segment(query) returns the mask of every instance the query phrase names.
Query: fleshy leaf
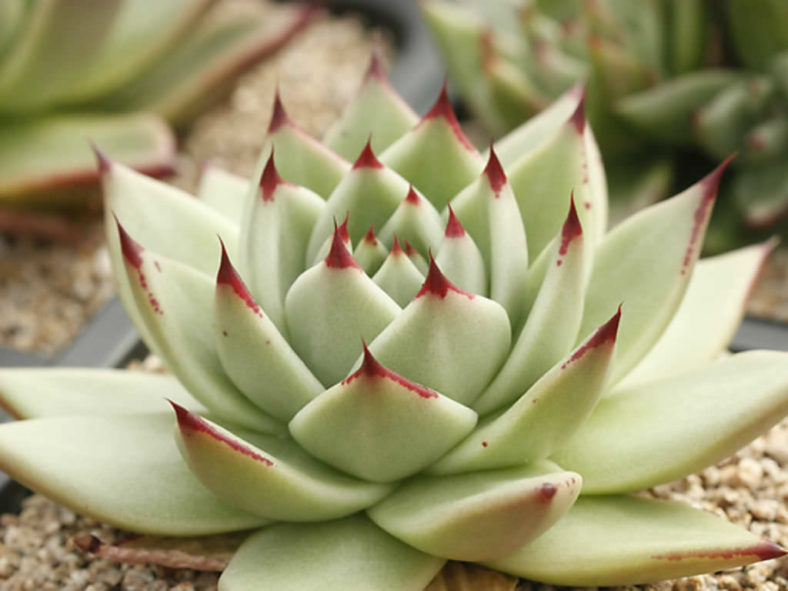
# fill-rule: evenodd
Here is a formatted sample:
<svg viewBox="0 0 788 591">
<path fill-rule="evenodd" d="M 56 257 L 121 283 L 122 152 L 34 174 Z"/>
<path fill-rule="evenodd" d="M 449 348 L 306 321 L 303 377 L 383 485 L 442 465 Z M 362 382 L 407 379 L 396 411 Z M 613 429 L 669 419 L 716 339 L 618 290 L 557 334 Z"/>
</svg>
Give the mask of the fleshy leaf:
<svg viewBox="0 0 788 591">
<path fill-rule="evenodd" d="M 380 160 L 402 175 L 429 199 L 436 208 L 442 209 L 456 193 L 476 178 L 480 171 L 483 163 L 480 155 L 461 130 L 448 98 L 445 85 L 435 104 L 419 124 L 389 147 L 381 156 Z"/>
<path fill-rule="evenodd" d="M 193 410 L 203 411 L 204 407 L 191 396 L 176 379 L 170 376 L 131 371 L 67 368 L 47 368 L 41 369 L 5 368 L 0 371 L 0 407 L 5 408 L 12 416 L 23 419 L 55 416 L 90 415 L 107 416 L 159 411 L 166 410 L 166 396 Z"/>
<path fill-rule="evenodd" d="M 533 465 L 509 469 L 439 477 L 422 476 L 410 480 L 380 503 L 367 511 L 371 519 L 384 530 L 414 547 L 430 554 L 458 560 L 472 561 L 489 560 L 508 554 L 541 534 L 557 521 L 575 501 L 581 489 L 581 477 L 549 463 L 538 463 Z"/>
<path fill-rule="evenodd" d="M 417 192 L 411 187 L 395 211 L 388 219 L 379 232 L 379 238 L 386 244 L 393 244 L 393 239 L 395 235 L 403 242 L 403 248 L 406 242 L 411 243 L 419 251 L 426 253 L 432 248 L 437 248 L 443 238 L 443 223 L 438 211 L 431 202 Z"/>
<path fill-rule="evenodd" d="M 320 197 L 308 189 L 284 182 L 279 175 L 271 155 L 259 180 L 259 188 L 254 194 L 246 223 L 242 225 L 241 238 L 242 267 L 245 276 L 249 278 L 250 289 L 266 314 L 284 335 L 288 334 L 284 316 L 284 300 L 288 289 L 304 269 L 308 238 L 325 202 Z"/>
<path fill-rule="evenodd" d="M 452 473 L 520 465 L 527 461 L 541 460 L 563 445 L 589 416 L 601 397 L 613 356 L 616 336 L 621 311 L 602 326 L 584 343 L 548 372 L 509 408 L 482 421 L 474 433 L 431 468 L 431 474 Z"/>
<path fill-rule="evenodd" d="M 370 350 L 383 365 L 415 382 L 425 385 L 463 404 L 472 403 L 499 368 L 508 353 L 511 340 L 509 322 L 504 309 L 494 301 L 461 291 L 444 277 L 432 259 L 429 272 L 421 290 L 402 312 L 370 345 Z"/>
<path fill-rule="evenodd" d="M 334 234 L 331 250 L 326 259 L 300 275 L 289 290 L 285 302 L 285 313 L 290 332 L 292 346 L 323 385 L 328 386 L 335 384 L 345 377 L 358 356 L 358 344 L 361 339 L 372 340 L 395 318 L 400 314 L 400 307 L 362 271 L 349 253 L 337 228 Z"/>
<path fill-rule="evenodd" d="M 436 262 L 449 280 L 464 291 L 481 295 L 487 295 L 487 280 L 484 261 L 478 247 L 471 236 L 467 233 L 449 205 L 449 218 L 443 240 L 438 248 L 435 258 Z"/>
<path fill-rule="evenodd" d="M 247 198 L 250 191 L 250 180 L 235 175 L 209 163 L 202 171 L 196 193 L 197 198 L 225 216 L 229 220 L 239 226 L 244 218 L 245 209 L 247 205 Z"/>
<path fill-rule="evenodd" d="M 659 380 L 618 389 L 604 398 L 589 419 L 553 457 L 561 465 L 584 475 L 584 494 L 603 494 L 640 490 L 694 473 L 727 457 L 775 424 L 788 412 L 788 355 L 778 352 L 752 351 L 719 360 L 700 369 Z"/>
<path fill-rule="evenodd" d="M 373 276 L 387 258 L 388 252 L 385 246 L 374 234 L 374 227 L 370 227 L 368 231 L 358 243 L 353 253 L 354 258 L 367 275 Z"/>
<path fill-rule="evenodd" d="M 302 591 L 306 589 L 336 589 L 364 591 L 374 589 L 387 589 L 394 585 L 400 591 L 422 591 L 444 564 L 442 559 L 419 552 L 385 533 L 363 516 L 358 515 L 341 520 L 312 524 L 278 524 L 264 529 L 248 538 L 235 555 L 219 581 L 219 591 L 242 591 L 254 588 L 282 591 Z"/>
<path fill-rule="evenodd" d="M 523 329 L 519 334 L 505 363 L 474 406 L 480 412 L 485 414 L 517 399 L 540 378 L 543 374 L 570 351 L 575 341 L 580 325 L 592 246 L 585 239 L 572 199 L 569 213 L 560 234 L 554 241 L 545 277 Z"/>
<path fill-rule="evenodd" d="M 246 396 L 266 412 L 283 421 L 289 421 L 301 407 L 323 391 L 323 387 L 304 364 L 275 326 L 257 304 L 240 277 L 236 272 L 224 251 L 217 279 L 214 308 L 217 351 L 223 367 L 230 379 Z"/>
<path fill-rule="evenodd" d="M 721 176 L 727 161 L 699 182 L 673 198 L 650 207 L 629 218 L 607 235 L 594 253 L 594 266 L 587 292 L 582 324 L 578 334 L 583 339 L 624 301 L 626 310 L 619 335 L 619 346 L 613 380 L 618 380 L 637 364 L 660 337 L 671 320 L 681 302 L 698 256 Z"/>
<path fill-rule="evenodd" d="M 110 157 L 125 165 L 155 176 L 160 176 L 173 172 L 175 141 L 172 133 L 158 117 L 144 114 L 104 115 L 78 115 L 70 114 L 12 121 L 6 119 L 0 129 L 0 203 L 7 204 L 18 202 L 28 205 L 34 202 L 62 207 L 77 204 L 85 204 L 85 191 L 70 193 L 69 190 L 98 184 L 100 177 L 87 138 L 101 146 Z"/>
<path fill-rule="evenodd" d="M 124 263 L 119 272 L 125 271 L 135 312 L 139 327 L 148 345 L 165 363 L 192 395 L 224 419 L 255 429 L 274 432 L 281 431 L 281 425 L 257 407 L 237 389 L 225 374 L 216 351 L 212 315 L 214 284 L 211 278 L 181 263 L 144 250 L 118 225 L 119 240 Z"/>
<path fill-rule="evenodd" d="M 291 434 L 308 452 L 329 464 L 362 479 L 377 482 L 389 482 L 413 475 L 432 463 L 471 432 L 478 419 L 475 412 L 433 390 L 412 382 L 380 365 L 364 346 L 364 359 L 360 368 L 344 381 L 325 392 L 301 410 L 289 424 Z"/>
<path fill-rule="evenodd" d="M 396 173 L 379 162 L 372 150 L 370 141 L 357 156 L 352 169 L 344 177 L 328 198 L 324 207 L 314 225 L 308 244 L 306 260 L 315 260 L 320 246 L 331 236 L 335 220 L 348 218 L 348 231 L 352 242 L 357 243 L 364 235 L 370 226 L 381 227 L 402 202 L 408 192 L 408 183 Z"/>
<path fill-rule="evenodd" d="M 373 50 L 369 67 L 359 94 L 345 110 L 341 117 L 327 132 L 323 140 L 326 145 L 348 160 L 354 158 L 359 154 L 365 143 L 369 140 L 375 153 L 380 153 L 414 126 L 418 121 L 418 117 L 413 111 L 392 88 L 385 74 L 379 49 L 376 45 Z"/>
<path fill-rule="evenodd" d="M 0 427 L 0 468 L 22 484 L 34 489 L 77 512 L 124 529 L 149 534 L 179 536 L 202 535 L 245 529 L 266 524 L 267 520 L 227 505 L 204 487 L 184 464 L 173 439 L 171 413 L 107 417 L 90 417 L 76 416 L 36 419 L 5 424 Z"/>
<path fill-rule="evenodd" d="M 712 360 L 725 350 L 741 321 L 747 300 L 766 259 L 774 246 L 773 241 L 748 247 L 719 256 L 700 260 L 696 266 L 679 309 L 657 343 L 621 384 L 622 386 L 657 378 L 662 378 L 695 368 Z"/>
<path fill-rule="evenodd" d="M 385 291 L 399 306 L 404 307 L 416 296 L 424 282 L 424 276 L 402 249 L 396 236 L 394 236 L 394 243 L 392 248 L 383 264 L 373 277 L 373 281 Z"/>
<path fill-rule="evenodd" d="M 608 586 L 638 584 L 682 577 L 730 568 L 761 560 L 780 557 L 786 553 L 781 548 L 708 513 L 680 504 L 633 497 L 581 497 L 563 518 L 538 539 L 508 556 L 485 563 L 490 567 L 522 577 L 558 585 L 584 586 Z"/>
<path fill-rule="evenodd" d="M 249 432 L 240 432 L 243 438 L 173 403 L 177 415 L 178 427 L 176 438 L 180 450 L 189 467 L 205 486 L 231 505 L 270 519 L 293 521 L 316 521 L 334 519 L 352 514 L 377 502 L 389 492 L 390 487 L 356 480 L 339 473 L 316 461 L 301 450 L 292 440 Z"/>
</svg>

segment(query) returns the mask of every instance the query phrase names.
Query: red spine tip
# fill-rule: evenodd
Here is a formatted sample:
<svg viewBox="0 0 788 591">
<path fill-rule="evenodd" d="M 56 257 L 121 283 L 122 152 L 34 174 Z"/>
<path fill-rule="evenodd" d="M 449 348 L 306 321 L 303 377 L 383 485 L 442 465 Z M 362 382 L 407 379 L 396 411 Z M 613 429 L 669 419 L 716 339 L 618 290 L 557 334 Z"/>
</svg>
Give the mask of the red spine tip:
<svg viewBox="0 0 788 591">
<path fill-rule="evenodd" d="M 445 237 L 450 238 L 462 238 L 466 233 L 464 228 L 454 213 L 450 204 L 449 207 L 449 217 L 445 232 Z"/>
<path fill-rule="evenodd" d="M 363 353 L 363 358 L 362 363 L 358 370 L 342 382 L 343 386 L 362 376 L 372 379 L 388 379 L 395 382 L 418 395 L 424 399 L 429 399 L 438 398 L 438 393 L 431 389 L 411 381 L 388 369 L 378 362 L 369 350 L 365 342 L 362 339 Z"/>
<path fill-rule="evenodd" d="M 732 161 L 736 156 L 736 152 L 726 158 L 721 164 L 700 181 L 700 183 L 704 190 L 704 202 L 709 201 L 713 201 L 716 197 L 723 174 Z"/>
<path fill-rule="evenodd" d="M 349 218 L 349 213 L 347 213 L 345 218 L 341 225 L 337 229 L 343 242 L 350 245 L 350 237 L 348 228 Z"/>
<path fill-rule="evenodd" d="M 585 113 L 585 109 L 586 93 L 585 86 L 581 86 L 578 103 L 576 108 L 570 117 L 569 121 L 575 128 L 579 134 L 583 134 L 586 122 Z"/>
<path fill-rule="evenodd" d="M 99 149 L 97 145 L 91 140 L 90 145 L 96 159 L 97 166 L 99 173 L 103 175 L 107 173 L 111 169 L 112 162 L 106 155 L 103 151 Z"/>
<path fill-rule="evenodd" d="M 573 240 L 582 235 L 582 228 L 575 205 L 574 194 L 571 195 L 570 202 L 570 207 L 568 215 L 562 228 L 561 238 L 561 242 L 559 250 L 559 255 L 564 256 L 567 252 L 569 246 Z"/>
<path fill-rule="evenodd" d="M 404 201 L 409 204 L 414 205 L 419 205 L 421 201 L 420 197 L 413 187 L 414 186 L 410 185 L 406 196 Z"/>
<path fill-rule="evenodd" d="M 278 88 L 275 93 L 272 115 L 269 125 L 268 131 L 269 135 L 275 132 L 284 125 L 287 125 L 291 123 L 289 117 L 286 112 L 283 105 Z"/>
<path fill-rule="evenodd" d="M 364 236 L 363 241 L 373 246 L 377 245 L 378 241 L 374 233 L 374 225 L 372 225 Z"/>
<path fill-rule="evenodd" d="M 416 250 L 407 240 L 403 240 L 402 245 L 403 243 L 403 249 L 405 254 L 409 257 L 413 257 L 417 255 L 418 254 Z"/>
<path fill-rule="evenodd" d="M 444 80 L 442 88 L 436 101 L 428 113 L 423 117 L 422 121 L 427 121 L 432 119 L 443 118 L 449 124 L 455 135 L 462 145 L 468 150 L 475 151 L 475 149 L 461 129 L 455 113 L 448 95 L 447 84 L 447 80 Z"/>
<path fill-rule="evenodd" d="M 583 357 L 586 353 L 607 343 L 615 344 L 621 315 L 622 306 L 620 304 L 617 311 L 606 323 L 599 327 L 589 339 L 573 353 L 571 357 L 561 365 L 563 370 L 570 364 Z"/>
<path fill-rule="evenodd" d="M 367 142 L 353 165 L 353 169 L 365 168 L 382 169 L 383 165 L 377 158 L 374 153 L 371 146 L 371 137 Z"/>
<path fill-rule="evenodd" d="M 447 279 L 438 267 L 431 252 L 428 274 L 422 287 L 416 296 L 418 298 L 428 294 L 434 295 L 440 298 L 445 298 L 449 290 L 472 297 L 473 296 L 461 290 Z"/>
<path fill-rule="evenodd" d="M 115 216 L 116 225 L 118 230 L 121 249 L 122 254 L 126 261 L 136 269 L 140 269 L 142 262 L 142 257 L 143 247 L 130 236 Z"/>
<path fill-rule="evenodd" d="M 266 164 L 260 180 L 260 185 L 263 201 L 273 201 L 276 188 L 284 182 L 278 173 L 275 165 L 273 148 Z"/>
<path fill-rule="evenodd" d="M 224 243 L 220 237 L 220 241 L 222 250 L 220 266 L 217 273 L 216 282 L 217 286 L 224 285 L 231 287 L 237 296 L 242 299 L 249 308 L 256 314 L 262 317 L 262 313 L 260 308 L 246 285 L 232 264 L 226 250 Z"/>
<path fill-rule="evenodd" d="M 340 269 L 347 268 L 360 268 L 347 248 L 343 237 L 342 226 L 336 228 L 333 234 L 331 246 L 330 250 L 324 261 L 327 267 Z M 346 226 L 347 220 L 343 225 Z"/>
<path fill-rule="evenodd" d="M 758 556 L 760 560 L 766 560 L 780 558 L 788 554 L 784 548 L 768 540 L 765 540 L 756 547 L 754 553 Z"/>
<path fill-rule="evenodd" d="M 397 236 L 396 237 L 396 233 L 393 238 L 393 244 L 390 252 L 390 256 L 397 256 L 405 254 L 401 246 Z"/>
<path fill-rule="evenodd" d="M 376 41 L 373 46 L 368 67 L 365 78 L 367 80 L 372 79 L 384 82 L 388 82 L 382 58 L 379 44 Z"/>
<path fill-rule="evenodd" d="M 500 162 L 494 150 L 493 144 L 491 142 L 490 149 L 490 153 L 488 161 L 483 173 L 487 178 L 491 188 L 497 197 L 499 194 L 502 188 L 507 182 L 507 178 Z"/>
</svg>

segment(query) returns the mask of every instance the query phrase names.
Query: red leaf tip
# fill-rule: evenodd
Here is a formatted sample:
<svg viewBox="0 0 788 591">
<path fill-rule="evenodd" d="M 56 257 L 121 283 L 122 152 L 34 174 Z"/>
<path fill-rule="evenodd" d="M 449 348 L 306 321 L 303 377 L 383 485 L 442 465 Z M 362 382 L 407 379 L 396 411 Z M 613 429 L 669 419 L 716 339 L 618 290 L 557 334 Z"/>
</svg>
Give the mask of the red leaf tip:
<svg viewBox="0 0 788 591">
<path fill-rule="evenodd" d="M 374 153 L 371 146 L 371 137 L 370 137 L 353 165 L 353 169 L 365 168 L 382 169 L 383 165 L 377 158 Z"/>
<path fill-rule="evenodd" d="M 427 121 L 432 119 L 443 118 L 449 125 L 457 138 L 464 147 L 469 150 L 474 151 L 476 150 L 461 129 L 455 113 L 448 95 L 447 84 L 447 80 L 444 80 L 442 88 L 436 101 L 427 114 L 423 117 L 422 121 Z"/>
<path fill-rule="evenodd" d="M 142 264 L 142 253 L 144 250 L 142 246 L 131 237 L 119 221 L 116 216 L 114 216 L 119 235 L 119 238 L 122 254 L 126 261 L 135 268 L 139 270 Z"/>
<path fill-rule="evenodd" d="M 401 246 L 396 233 L 393 238 L 393 244 L 390 252 L 390 256 L 396 256 L 405 255 L 404 251 Z"/>
<path fill-rule="evenodd" d="M 98 171 L 102 175 L 106 174 L 110 169 L 112 165 L 112 162 L 100 148 L 91 140 L 89 142 L 92 150 L 96 159 Z"/>
<path fill-rule="evenodd" d="M 281 126 L 291 124 L 291 121 L 284 108 L 278 88 L 277 87 L 275 94 L 271 120 L 270 121 L 268 129 L 268 133 L 271 134 L 277 131 Z"/>
<path fill-rule="evenodd" d="M 272 149 L 268 160 L 266 164 L 260 180 L 260 185 L 263 201 L 273 201 L 274 197 L 274 193 L 277 187 L 284 182 L 278 173 L 275 165 L 274 156 L 274 150 Z"/>
<path fill-rule="evenodd" d="M 466 233 L 464 228 L 454 213 L 454 212 L 450 204 L 449 207 L 449 216 L 445 232 L 445 238 L 462 238 Z"/>
<path fill-rule="evenodd" d="M 725 171 L 737 154 L 735 153 L 729 156 L 711 172 L 705 177 L 701 179 L 700 183 L 704 190 L 703 202 L 713 201 L 716 197 L 722 176 Z"/>
<path fill-rule="evenodd" d="M 617 334 L 621 316 L 622 305 L 619 305 L 617 311 L 609 320 L 599 327 L 589 339 L 573 353 L 571 357 L 561 365 L 563 370 L 570 364 L 581 358 L 590 351 L 609 343 L 611 346 L 616 343 Z"/>
<path fill-rule="evenodd" d="M 421 201 L 420 197 L 413 187 L 414 186 L 410 185 L 409 189 L 404 201 L 412 205 L 419 205 Z"/>
<path fill-rule="evenodd" d="M 349 218 L 349 213 L 347 213 L 345 218 L 342 223 L 337 229 L 335 223 L 335 227 L 339 232 L 342 239 L 346 244 L 350 244 L 350 237 L 348 228 Z"/>
<path fill-rule="evenodd" d="M 335 224 L 335 229 L 333 233 L 331 247 L 329 252 L 324 261 L 327 267 L 340 269 L 349 268 L 360 268 L 346 246 L 346 241 L 343 234 L 347 235 L 347 218 L 339 228 Z"/>
<path fill-rule="evenodd" d="M 559 255 L 562 256 L 566 255 L 569 246 L 573 240 L 582 235 L 582 227 L 577 213 L 573 192 L 570 199 L 570 206 L 568 215 L 562 228 Z"/>
<path fill-rule="evenodd" d="M 766 560 L 784 557 L 788 552 L 782 547 L 768 540 L 764 540 L 761 544 L 754 548 L 755 552 L 754 553 L 762 560 Z"/>
<path fill-rule="evenodd" d="M 365 235 L 363 241 L 373 246 L 377 245 L 378 240 L 374 233 L 374 225 L 371 225 L 369 229 Z"/>
<path fill-rule="evenodd" d="M 448 280 L 438 267 L 432 253 L 429 254 L 430 261 L 428 273 L 424 283 L 416 297 L 417 298 L 430 294 L 441 298 L 445 298 L 449 290 L 451 290 L 473 299 L 474 296 L 462 290 Z"/>
<path fill-rule="evenodd" d="M 388 379 L 395 382 L 425 399 L 438 398 L 438 393 L 431 389 L 417 383 L 411 381 L 385 367 L 376 360 L 363 340 L 362 339 L 363 353 L 363 358 L 362 363 L 358 370 L 342 382 L 343 385 L 347 385 L 361 376 L 372 379 Z"/>
<path fill-rule="evenodd" d="M 262 318 L 262 313 L 260 308 L 230 260 L 223 242 L 220 237 L 220 241 L 222 250 L 220 266 L 216 278 L 217 287 L 220 285 L 225 285 L 231 287 L 237 296 L 241 298 L 252 311 Z"/>
<path fill-rule="evenodd" d="M 578 90 L 578 103 L 574 111 L 568 120 L 575 128 L 579 134 L 583 134 L 586 122 L 585 113 L 585 103 L 587 94 L 585 86 L 581 85 Z M 574 87 L 571 92 L 575 92 Z"/>
<path fill-rule="evenodd" d="M 494 150 L 492 142 L 490 145 L 490 153 L 488 161 L 483 173 L 487 178 L 491 188 L 497 197 L 499 194 L 502 188 L 507 182 L 507 178 L 500 162 Z"/>
<path fill-rule="evenodd" d="M 372 48 L 369 65 L 365 76 L 365 80 L 369 80 L 371 79 L 387 83 L 388 79 L 384 67 L 379 42 L 374 42 Z"/>
</svg>

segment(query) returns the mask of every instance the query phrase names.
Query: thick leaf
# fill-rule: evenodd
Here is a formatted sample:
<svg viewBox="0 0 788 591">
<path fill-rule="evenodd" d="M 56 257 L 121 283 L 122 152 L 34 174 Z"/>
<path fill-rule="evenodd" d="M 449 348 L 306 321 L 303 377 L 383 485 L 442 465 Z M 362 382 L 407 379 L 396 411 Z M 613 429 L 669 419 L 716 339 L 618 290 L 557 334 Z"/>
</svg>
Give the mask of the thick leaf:
<svg viewBox="0 0 788 591">
<path fill-rule="evenodd" d="M 324 143 L 340 155 L 347 159 L 353 159 L 360 153 L 365 143 L 369 140 L 375 153 L 380 153 L 414 126 L 418 121 L 418 117 L 393 89 L 386 77 L 381 60 L 379 50 L 376 46 L 373 50 L 369 67 L 359 94 L 345 110 L 341 117 L 327 132 L 324 138 Z"/>
<path fill-rule="evenodd" d="M 323 387 L 293 350 L 271 320 L 264 314 L 231 264 L 224 251 L 222 262 L 217 278 L 214 307 L 215 329 L 217 350 L 222 366 L 233 383 L 251 400 L 268 413 L 280 420 L 288 421 L 308 402 L 323 391 Z"/>
<path fill-rule="evenodd" d="M 125 165 L 152 175 L 162 175 L 171 172 L 174 163 L 175 143 L 172 133 L 160 119 L 150 115 L 132 114 L 115 116 L 97 115 L 56 115 L 30 120 L 4 121 L 0 129 L 0 202 L 7 204 L 16 203 L 27 205 L 38 202 L 51 205 L 66 206 L 75 203 L 83 205 L 86 195 L 83 187 L 97 185 L 100 177 L 88 140 L 95 142 L 112 158 Z"/>
<path fill-rule="evenodd" d="M 247 205 L 247 198 L 250 191 L 250 180 L 237 176 L 209 163 L 202 171 L 196 193 L 196 197 L 220 213 L 239 226 L 244 218 L 245 209 Z"/>
<path fill-rule="evenodd" d="M 646 356 L 625 379 L 622 386 L 676 374 L 699 367 L 722 353 L 732 339 L 744 313 L 744 308 L 767 257 L 774 246 L 774 242 L 748 247 L 723 255 L 698 261 L 683 300 L 673 319 L 659 340 Z"/>
<path fill-rule="evenodd" d="M 530 466 L 441 477 L 417 477 L 407 482 L 384 500 L 366 512 L 373 521 L 392 535 L 425 552 L 442 557 L 468 561 L 490 560 L 508 554 L 541 534 L 560 518 L 575 501 L 581 489 L 581 477 L 549 463 L 538 463 Z"/>
<path fill-rule="evenodd" d="M 406 254 L 410 255 L 407 251 L 407 244 L 411 243 L 419 252 L 427 254 L 431 249 L 436 249 L 441 242 L 443 235 L 443 225 L 439 212 L 432 203 L 418 193 L 411 187 L 397 208 L 379 231 L 379 238 L 386 244 L 392 244 L 396 235 L 406 248 Z"/>
<path fill-rule="evenodd" d="M 231 505 L 268 518 L 289 521 L 316 521 L 334 519 L 352 514 L 377 502 L 390 491 L 390 487 L 356 480 L 333 470 L 304 453 L 292 440 L 249 432 L 240 431 L 238 436 L 214 423 L 173 404 L 178 419 L 177 443 L 189 467 L 205 486 Z"/>
<path fill-rule="evenodd" d="M 381 161 L 402 175 L 427 197 L 437 209 L 442 209 L 454 195 L 478 176 L 483 164 L 481 157 L 462 131 L 450 103 L 445 86 L 435 104 L 419 124 L 389 147 L 381 156 Z"/>
<path fill-rule="evenodd" d="M 560 521 L 538 539 L 510 555 L 487 563 L 490 567 L 519 576 L 552 584 L 578 586 L 607 586 L 646 583 L 715 571 L 782 556 L 785 552 L 777 546 L 712 515 L 684 505 L 633 497 L 612 496 L 608 497 L 582 497 Z"/>
<path fill-rule="evenodd" d="M 431 473 L 442 474 L 521 465 L 527 461 L 541 460 L 563 445 L 589 416 L 601 397 L 614 353 L 616 334 L 620 316 L 620 312 L 595 332 L 590 339 L 548 372 L 507 409 L 482 421 L 475 432 L 430 469 Z"/>
<path fill-rule="evenodd" d="M 122 417 L 55 417 L 5 424 L 0 427 L 0 468 L 21 483 L 78 512 L 127 530 L 158 535 L 184 536 L 201 535 L 246 529 L 265 524 L 267 520 L 227 505 L 202 486 L 183 461 L 172 438 L 172 413 L 149 413 Z"/>
<path fill-rule="evenodd" d="M 91 415 L 123 415 L 166 410 L 166 397 L 196 411 L 204 411 L 204 407 L 191 396 L 175 378 L 169 376 L 122 370 L 111 370 L 64 368 L 29 369 L 21 368 L 0 370 L 0 405 L 15 417 L 26 419 L 52 416 Z"/>
<path fill-rule="evenodd" d="M 364 359 L 360 368 L 344 381 L 323 393 L 301 410 L 289 424 L 291 434 L 308 452 L 331 465 L 360 478 L 377 482 L 389 482 L 413 475 L 432 463 L 471 432 L 478 417 L 472 410 L 430 389 L 410 381 L 380 365 L 364 345 Z"/>
<path fill-rule="evenodd" d="M 624 302 L 624 317 L 619 334 L 619 347 L 613 379 L 620 379 L 642 359 L 663 333 L 680 304 L 698 256 L 721 176 L 727 162 L 700 181 L 675 197 L 657 204 L 631 217 L 608 234 L 594 253 L 594 267 L 588 288 L 582 325 L 578 334 L 583 339 Z"/>
<path fill-rule="evenodd" d="M 385 246 L 374 234 L 374 228 L 371 227 L 361 240 L 358 243 L 353 253 L 353 257 L 366 274 L 372 277 L 382 265 L 387 257 L 388 251 Z"/>
<path fill-rule="evenodd" d="M 380 334 L 370 345 L 370 350 L 383 365 L 415 382 L 425 385 L 463 404 L 469 404 L 475 400 L 500 366 L 509 350 L 511 339 L 509 322 L 504 309 L 494 301 L 461 291 L 444 277 L 432 259 L 430 269 L 420 293 Z"/>
<path fill-rule="evenodd" d="M 444 235 L 444 238 L 437 250 L 435 258 L 436 263 L 450 281 L 464 291 L 484 296 L 488 295 L 485 265 L 480 251 L 473 239 L 465 230 L 449 206 L 449 218 Z"/>
<path fill-rule="evenodd" d="M 603 399 L 589 419 L 553 457 L 561 465 L 584 475 L 584 493 L 601 494 L 640 490 L 694 473 L 725 458 L 780 421 L 788 412 L 788 354 L 768 351 L 752 351 L 719 360 L 700 369 L 663 379 L 619 389 Z"/>
<path fill-rule="evenodd" d="M 395 588 L 402 591 L 422 591 L 444 564 L 443 560 L 417 551 L 385 533 L 363 516 L 355 516 L 343 520 L 314 524 L 279 524 L 266 528 L 247 539 L 233 558 L 219 581 L 219 591 L 246 591 L 250 589 L 268 589 L 280 591 L 303 591 L 309 589 L 360 591 Z"/>
<path fill-rule="evenodd" d="M 417 267 L 402 249 L 396 236 L 394 236 L 394 243 L 391 250 L 383 263 L 373 277 L 373 281 L 385 291 L 400 306 L 404 308 L 419 292 L 424 281 L 424 277 Z"/>
</svg>

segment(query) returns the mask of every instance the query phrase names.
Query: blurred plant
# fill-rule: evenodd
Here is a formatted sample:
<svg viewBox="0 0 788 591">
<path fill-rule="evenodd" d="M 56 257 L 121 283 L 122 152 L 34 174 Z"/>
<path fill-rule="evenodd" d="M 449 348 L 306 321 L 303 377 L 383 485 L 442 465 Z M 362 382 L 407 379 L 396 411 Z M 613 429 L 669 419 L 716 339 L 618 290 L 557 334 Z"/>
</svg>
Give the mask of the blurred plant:
<svg viewBox="0 0 788 591">
<path fill-rule="evenodd" d="M 97 185 L 98 177 L 87 139 L 91 139 L 120 161 L 154 176 L 170 172 L 173 166 L 175 142 L 168 123 L 179 128 L 228 88 L 230 79 L 244 68 L 281 45 L 307 21 L 310 11 L 302 7 L 277 10 L 276 19 L 264 12 L 236 10 L 218 12 L 205 19 L 215 0 L 3 0 L 0 4 L 0 207 L 28 207 L 35 204 L 62 207 L 84 202 L 86 186 Z"/>
<path fill-rule="evenodd" d="M 717 251 L 744 237 L 741 219 L 749 231 L 773 230 L 788 215 L 788 50 L 788 3 L 778 0 L 726 0 L 717 4 L 702 0 L 653 0 L 633 2 L 626 0 L 513 0 L 449 2 L 438 0 L 423 4 L 425 14 L 445 55 L 452 80 L 468 106 L 494 134 L 501 134 L 536 113 L 579 79 L 588 79 L 588 111 L 610 172 L 612 204 L 625 213 L 667 196 L 674 187 L 674 172 L 683 182 L 697 174 L 697 152 L 715 161 L 738 151 L 731 180 L 723 186 L 722 209 L 713 221 L 707 246 Z"/>
</svg>

